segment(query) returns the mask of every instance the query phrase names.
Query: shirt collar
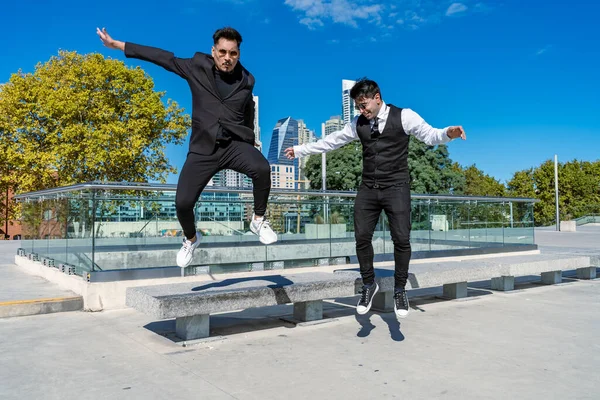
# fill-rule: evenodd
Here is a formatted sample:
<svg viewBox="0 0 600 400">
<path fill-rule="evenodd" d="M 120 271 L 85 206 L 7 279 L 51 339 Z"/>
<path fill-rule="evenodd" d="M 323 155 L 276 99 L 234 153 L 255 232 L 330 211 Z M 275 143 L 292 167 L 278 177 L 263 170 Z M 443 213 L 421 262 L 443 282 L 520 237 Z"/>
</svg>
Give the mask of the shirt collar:
<svg viewBox="0 0 600 400">
<path fill-rule="evenodd" d="M 386 113 L 387 113 L 387 109 L 388 107 L 386 103 L 382 101 L 382 104 L 378 114 L 376 118 L 381 119 L 385 119 Z"/>
</svg>

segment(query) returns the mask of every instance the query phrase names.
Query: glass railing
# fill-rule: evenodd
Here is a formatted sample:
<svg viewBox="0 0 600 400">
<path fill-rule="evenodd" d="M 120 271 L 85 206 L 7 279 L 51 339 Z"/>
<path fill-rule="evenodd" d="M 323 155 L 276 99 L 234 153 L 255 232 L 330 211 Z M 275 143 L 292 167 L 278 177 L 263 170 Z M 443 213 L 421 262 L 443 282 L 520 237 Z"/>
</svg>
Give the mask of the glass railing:
<svg viewBox="0 0 600 400">
<path fill-rule="evenodd" d="M 574 207 L 570 215 L 563 217 L 563 220 L 570 218 L 576 221 L 576 225 L 596 224 L 600 224 L 600 204 L 596 203 L 591 203 L 584 206 Z"/>
<path fill-rule="evenodd" d="M 175 185 L 114 183 L 88 183 L 23 194 L 15 198 L 22 203 L 22 247 L 26 253 L 49 260 L 56 266 L 64 264 L 73 267 L 76 274 L 175 267 L 175 256 L 181 245 L 183 235 L 175 210 Z M 265 246 L 248 230 L 253 208 L 252 192 L 248 189 L 207 188 L 195 208 L 197 230 L 202 234 L 200 246 L 196 249 L 193 264 L 184 271 L 187 275 L 208 271 L 212 273 L 289 268 L 347 262 L 355 256 L 353 203 L 356 192 L 272 190 L 266 215 L 279 238 L 275 244 Z M 413 194 L 411 216 L 413 257 L 520 250 L 535 248 L 534 241 L 533 199 L 430 195 Z M 374 234 L 373 243 L 375 255 L 393 257 L 393 246 L 386 218 L 383 212 Z"/>
</svg>

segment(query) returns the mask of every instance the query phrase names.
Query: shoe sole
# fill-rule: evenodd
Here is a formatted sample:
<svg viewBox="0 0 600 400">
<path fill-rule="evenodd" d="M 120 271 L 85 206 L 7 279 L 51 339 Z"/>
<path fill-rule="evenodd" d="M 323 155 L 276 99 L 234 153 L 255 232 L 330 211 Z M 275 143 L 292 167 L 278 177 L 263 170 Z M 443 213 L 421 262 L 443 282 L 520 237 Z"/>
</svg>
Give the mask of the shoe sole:
<svg viewBox="0 0 600 400">
<path fill-rule="evenodd" d="M 406 315 L 402 316 L 397 314 L 396 312 L 396 308 L 394 306 L 394 311 L 395 315 L 398 320 L 403 319 L 404 319 L 410 314 L 410 310 L 408 311 Z"/>
<path fill-rule="evenodd" d="M 278 239 L 276 238 L 273 240 L 272 241 L 264 240 L 259 237 L 259 241 L 263 244 L 267 245 L 277 242 Z"/>
<path fill-rule="evenodd" d="M 183 266 L 176 262 L 178 267 L 183 268 L 181 269 L 188 267 L 191 263 L 193 259 L 193 258 L 185 265 L 183 265 Z"/>
<path fill-rule="evenodd" d="M 403 316 L 401 316 L 397 314 L 395 314 L 397 319 L 400 320 L 400 319 L 404 319 L 410 314 L 407 314 Z"/>
<path fill-rule="evenodd" d="M 278 238 L 277 237 L 273 240 L 272 241 L 266 240 L 260 237 L 259 233 L 253 229 L 251 226 L 250 230 L 252 233 L 259 237 L 259 241 L 263 244 L 268 245 L 277 242 Z"/>
<path fill-rule="evenodd" d="M 369 303 L 365 311 L 363 312 L 358 311 L 358 309 L 357 308 L 357 312 L 359 315 L 363 315 L 369 312 L 372 305 L 373 300 L 375 296 L 378 292 L 379 288 L 379 286 L 377 285 L 370 302 Z"/>
</svg>

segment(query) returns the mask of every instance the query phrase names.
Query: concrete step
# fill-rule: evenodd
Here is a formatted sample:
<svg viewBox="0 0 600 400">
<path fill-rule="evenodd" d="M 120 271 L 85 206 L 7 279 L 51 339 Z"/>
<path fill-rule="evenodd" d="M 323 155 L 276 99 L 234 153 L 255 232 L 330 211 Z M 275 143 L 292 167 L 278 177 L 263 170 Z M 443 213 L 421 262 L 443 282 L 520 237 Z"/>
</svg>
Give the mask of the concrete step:
<svg viewBox="0 0 600 400">
<path fill-rule="evenodd" d="M 46 298 L 23 300 L 13 300 L 0 302 L 0 318 L 1 318 L 36 315 L 72 311 L 79 311 L 83 310 L 83 298 L 80 296 L 75 296 L 71 297 Z"/>
</svg>

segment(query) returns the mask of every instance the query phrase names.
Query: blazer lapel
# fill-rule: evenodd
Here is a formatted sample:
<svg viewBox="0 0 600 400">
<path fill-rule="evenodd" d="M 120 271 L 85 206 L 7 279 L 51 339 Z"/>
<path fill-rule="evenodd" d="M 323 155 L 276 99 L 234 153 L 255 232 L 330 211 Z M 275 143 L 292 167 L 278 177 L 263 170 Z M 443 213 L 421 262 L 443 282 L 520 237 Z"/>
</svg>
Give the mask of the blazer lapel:
<svg viewBox="0 0 600 400">
<path fill-rule="evenodd" d="M 244 68 L 239 63 L 237 67 L 241 68 L 242 72 L 242 78 L 238 84 L 236 86 L 231 92 L 231 93 L 226 96 L 223 100 L 229 99 L 231 97 L 241 90 L 246 87 L 248 81 L 248 77 L 246 72 Z"/>
</svg>

